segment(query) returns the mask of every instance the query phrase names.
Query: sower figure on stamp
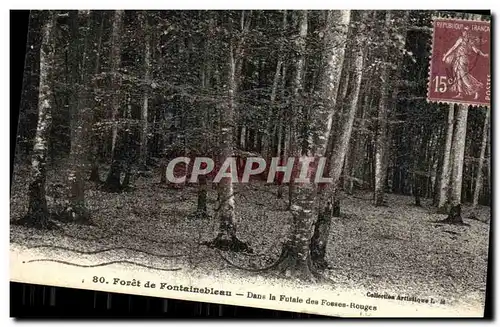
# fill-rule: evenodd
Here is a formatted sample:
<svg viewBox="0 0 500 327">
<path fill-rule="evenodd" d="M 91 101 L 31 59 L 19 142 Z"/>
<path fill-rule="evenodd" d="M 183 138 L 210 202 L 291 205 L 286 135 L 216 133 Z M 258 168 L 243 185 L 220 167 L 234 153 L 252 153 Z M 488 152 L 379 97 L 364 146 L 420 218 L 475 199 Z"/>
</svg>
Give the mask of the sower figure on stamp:
<svg viewBox="0 0 500 327">
<path fill-rule="evenodd" d="M 469 54 L 475 53 L 484 57 L 488 57 L 488 55 L 477 48 L 476 45 L 477 40 L 469 33 L 467 26 L 465 29 L 452 47 L 447 51 L 442 60 L 452 67 L 452 76 L 449 82 L 453 91 L 459 93 L 453 98 L 463 98 L 463 93 L 469 96 L 474 94 L 474 99 L 477 100 L 479 90 L 483 87 L 483 83 L 477 80 L 471 73 L 471 67 L 469 67 Z"/>
</svg>

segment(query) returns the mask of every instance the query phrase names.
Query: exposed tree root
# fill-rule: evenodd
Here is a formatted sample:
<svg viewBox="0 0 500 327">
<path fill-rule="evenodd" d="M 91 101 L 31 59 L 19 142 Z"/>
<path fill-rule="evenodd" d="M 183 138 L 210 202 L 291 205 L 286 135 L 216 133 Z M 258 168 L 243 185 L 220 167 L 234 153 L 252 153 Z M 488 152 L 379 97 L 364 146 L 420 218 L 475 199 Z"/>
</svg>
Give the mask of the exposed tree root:
<svg viewBox="0 0 500 327">
<path fill-rule="evenodd" d="M 329 280 L 321 274 L 323 270 L 329 268 L 328 264 L 325 261 L 322 270 L 315 261 L 314 263 L 309 255 L 306 260 L 303 260 L 296 255 L 289 244 L 284 244 L 280 258 L 275 265 L 278 273 L 288 278 L 293 278 L 312 283 L 325 282 Z"/>
<path fill-rule="evenodd" d="M 281 254 L 280 255 L 276 261 L 270 265 L 266 267 L 258 268 L 250 268 L 241 266 L 236 264 L 232 262 L 227 258 L 219 251 L 219 254 L 222 259 L 229 264 L 234 267 L 239 269 L 244 270 L 251 272 L 262 272 L 270 270 L 274 268 L 280 264 L 286 256 L 286 252 L 287 253 L 285 248 L 282 248 Z"/>
<path fill-rule="evenodd" d="M 288 278 L 293 278 L 298 279 L 303 281 L 315 283 L 317 280 L 312 268 L 312 263 L 310 259 L 306 260 L 300 260 L 289 251 L 288 251 L 287 255 L 282 259 L 281 263 L 277 265 L 276 269 L 280 275 L 283 275 Z"/>
<path fill-rule="evenodd" d="M 388 203 L 384 200 L 382 203 L 375 204 L 376 207 L 389 207 Z"/>
<path fill-rule="evenodd" d="M 446 219 L 434 222 L 440 224 L 446 224 L 462 226 L 470 227 L 470 224 L 465 223 L 462 221 L 454 221 L 453 219 L 447 218 Z"/>
<path fill-rule="evenodd" d="M 64 210 L 57 214 L 53 215 L 53 218 L 58 221 L 65 223 L 74 223 L 84 225 L 96 226 L 95 225 L 90 218 L 90 212 L 84 207 L 78 207 L 80 206 L 73 207 L 69 206 Z"/>
<path fill-rule="evenodd" d="M 281 276 L 285 275 L 286 277 L 299 279 L 303 281 L 311 282 L 315 283 L 320 282 L 330 282 L 330 280 L 321 274 L 321 271 L 312 263 L 310 259 L 304 264 L 291 255 L 288 244 L 283 244 L 280 255 L 275 262 L 268 266 L 260 268 L 249 268 L 238 265 L 228 259 L 220 251 L 219 253 L 220 257 L 231 266 L 243 270 L 251 272 L 262 272 L 276 270 Z"/>
<path fill-rule="evenodd" d="M 220 233 L 214 240 L 202 243 L 202 245 L 205 245 L 209 247 L 218 249 L 224 251 L 238 252 L 242 252 L 253 253 L 253 251 L 247 243 L 243 242 L 233 235 L 229 239 Z"/>
<path fill-rule="evenodd" d="M 284 244 L 281 249 L 280 255 L 275 261 L 275 262 L 268 266 L 260 268 L 251 268 L 245 267 L 238 265 L 226 258 L 219 250 L 219 254 L 222 259 L 230 265 L 236 268 L 247 271 L 252 272 L 261 272 L 273 270 L 277 270 L 281 274 L 287 275 L 287 271 L 289 271 L 288 276 L 294 276 L 300 279 L 309 278 L 314 281 L 326 281 L 327 279 L 316 269 L 308 269 L 308 272 L 304 273 L 300 272 L 292 263 L 295 261 L 291 258 L 289 251 L 289 245 Z M 311 265 L 311 261 L 309 259 L 309 265 Z"/>
<path fill-rule="evenodd" d="M 463 222 L 461 214 L 461 205 L 459 204 L 451 207 L 447 218 L 437 222 L 440 223 L 445 224 L 449 224 L 465 226 L 470 226 L 470 225 Z"/>
<path fill-rule="evenodd" d="M 449 211 L 446 205 L 445 205 L 441 207 L 439 207 L 437 208 L 436 213 L 440 214 L 444 214 L 447 215 Z"/>
<path fill-rule="evenodd" d="M 321 258 L 313 261 L 313 265 L 316 271 L 321 271 L 328 270 L 332 268 L 324 258 Z"/>
<path fill-rule="evenodd" d="M 124 189 L 120 186 L 122 185 L 110 184 L 112 185 L 104 183 L 101 188 L 101 192 L 102 191 L 110 193 L 121 193 L 123 190 Z"/>
<path fill-rule="evenodd" d="M 22 226 L 30 228 L 34 228 L 44 230 L 61 230 L 63 229 L 50 219 L 50 215 L 42 213 L 37 214 L 27 214 L 22 218 L 18 220 L 10 222 L 14 225 Z"/>
<path fill-rule="evenodd" d="M 487 224 L 489 223 L 490 219 L 484 220 L 483 220 L 479 218 L 473 213 L 471 214 L 466 218 L 473 220 L 474 220 Z"/>
<path fill-rule="evenodd" d="M 192 220 L 205 220 L 210 218 L 210 217 L 206 211 L 202 210 L 197 210 L 192 213 L 188 215 L 187 219 Z"/>
<path fill-rule="evenodd" d="M 132 186 L 130 185 L 114 184 L 116 183 L 111 184 L 101 183 L 102 185 L 100 189 L 105 192 L 112 193 L 120 193 L 131 192 L 135 190 L 136 189 Z"/>
<path fill-rule="evenodd" d="M 96 167 L 92 167 L 91 173 L 89 177 L 89 181 L 94 182 L 99 184 L 103 183 L 100 179 L 99 173 L 97 168 Z"/>
</svg>

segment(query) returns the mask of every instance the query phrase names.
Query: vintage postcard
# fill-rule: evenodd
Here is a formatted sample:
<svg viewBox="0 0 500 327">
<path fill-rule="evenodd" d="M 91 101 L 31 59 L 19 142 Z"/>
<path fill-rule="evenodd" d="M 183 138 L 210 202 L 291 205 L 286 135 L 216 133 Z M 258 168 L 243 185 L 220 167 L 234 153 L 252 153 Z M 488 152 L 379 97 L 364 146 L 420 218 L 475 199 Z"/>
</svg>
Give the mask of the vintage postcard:
<svg viewBox="0 0 500 327">
<path fill-rule="evenodd" d="M 484 313 L 491 213 L 490 87 L 491 83 L 490 16 L 426 10 L 226 10 L 152 11 L 130 10 L 31 11 L 24 80 L 11 193 L 10 242 L 10 277 L 12 281 L 345 317 L 482 317 Z"/>
</svg>

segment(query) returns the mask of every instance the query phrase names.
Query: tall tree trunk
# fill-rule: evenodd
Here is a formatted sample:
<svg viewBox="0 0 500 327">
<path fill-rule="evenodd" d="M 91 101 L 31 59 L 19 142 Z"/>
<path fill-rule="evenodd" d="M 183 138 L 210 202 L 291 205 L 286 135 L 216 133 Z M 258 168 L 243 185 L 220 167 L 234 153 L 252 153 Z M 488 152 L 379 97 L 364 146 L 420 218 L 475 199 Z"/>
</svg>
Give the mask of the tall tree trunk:
<svg viewBox="0 0 500 327">
<path fill-rule="evenodd" d="M 243 60 L 243 38 L 241 38 L 235 48 L 234 43 L 234 38 L 231 34 L 229 42 L 228 72 L 227 88 L 227 102 L 222 104 L 221 120 L 220 151 L 220 157 L 219 162 L 223 163 L 227 157 L 233 157 L 233 147 L 235 120 L 235 100 L 239 79 L 236 75 L 239 61 Z M 246 243 L 239 240 L 236 235 L 234 190 L 232 178 L 228 177 L 224 177 L 220 181 L 217 188 L 218 202 L 218 207 L 216 210 L 219 222 L 219 231 L 217 237 L 208 244 L 223 250 L 228 250 L 236 252 L 243 251 L 251 251 Z M 249 17 L 244 25 L 242 22 L 242 32 L 247 34 L 249 27 Z M 231 19 L 229 24 L 232 25 Z"/>
<path fill-rule="evenodd" d="M 87 85 L 88 75 L 86 70 L 87 66 L 87 55 L 88 37 L 91 21 L 90 17 L 87 17 L 87 21 L 86 32 L 84 36 L 83 48 L 81 48 L 79 26 L 78 22 L 79 18 L 79 11 L 71 11 L 69 16 L 71 37 L 70 46 L 70 54 L 71 86 L 70 119 L 71 145 L 69 158 L 70 166 L 68 170 L 68 203 L 64 212 L 60 218 L 67 221 L 82 223 L 89 223 L 89 214 L 85 204 L 85 187 L 84 172 L 87 161 L 86 153 L 88 149 L 87 142 L 91 111 L 88 105 L 88 97 L 87 93 L 89 86 Z"/>
<path fill-rule="evenodd" d="M 206 175 L 200 175 L 198 178 L 197 205 L 197 210 L 190 216 L 196 219 L 203 219 L 208 217 L 207 199 L 208 197 L 208 187 Z M 209 52 L 213 45 L 211 44 L 210 35 L 207 35 L 206 41 L 204 47 L 204 61 L 201 70 L 201 89 L 209 93 L 211 85 L 210 83 L 211 79 L 211 70 L 210 68 L 212 64 L 210 57 Z M 204 136 L 208 133 L 207 124 L 210 119 L 203 119 L 206 117 L 201 117 L 200 121 L 201 125 L 201 134 L 199 135 L 200 139 L 203 139 L 203 148 L 201 152 L 206 155 L 208 151 L 208 140 Z"/>
<path fill-rule="evenodd" d="M 285 163 L 288 158 L 288 145 L 286 124 L 282 122 L 287 119 L 286 110 L 284 109 L 286 102 L 285 96 L 286 82 L 286 70 L 287 66 L 286 63 L 282 67 L 281 94 L 281 100 L 282 102 L 280 108 L 280 118 L 278 122 L 278 134 L 279 132 L 278 141 L 278 149 L 277 154 Z M 281 179 L 278 179 L 278 183 L 277 198 L 283 198 L 283 183 Z"/>
<path fill-rule="evenodd" d="M 121 63 L 121 42 L 120 37 L 124 12 L 123 10 L 116 10 L 114 14 L 111 44 L 111 72 L 111 79 L 112 99 L 111 103 L 112 136 L 112 145 L 111 154 L 112 160 L 110 169 L 105 184 L 105 188 L 110 191 L 115 192 L 121 191 L 121 161 L 119 157 L 122 155 L 116 148 L 118 133 L 118 124 L 117 120 L 120 108 L 120 90 L 121 80 L 119 70 Z"/>
<path fill-rule="evenodd" d="M 317 108 L 313 112 L 313 120 L 314 127 L 320 137 L 318 137 L 314 146 L 316 156 L 324 156 L 328 144 L 327 137 L 330 133 L 331 123 L 328 118 L 333 116 L 332 110 L 335 106 L 339 82 L 339 76 L 343 65 L 345 46 L 350 15 L 350 11 L 328 11 L 323 42 L 325 46 L 322 61 L 326 67 L 321 76 L 318 88 L 321 95 Z M 310 279 L 313 266 L 313 260 L 314 255 L 311 250 L 311 239 L 315 230 L 313 226 L 316 218 L 316 205 L 326 205 L 322 198 L 317 202 L 318 184 L 297 184 L 296 199 L 291 207 L 293 218 L 291 233 L 284 247 L 285 257 L 279 268 L 287 275 L 294 275 L 300 278 Z"/>
<path fill-rule="evenodd" d="M 347 110 L 346 99 L 349 83 L 351 72 L 351 64 L 350 60 L 344 60 L 343 65 L 341 72 L 339 88 L 337 93 L 337 97 L 336 104 L 334 109 L 335 115 L 332 124 L 331 130 L 337 131 L 342 125 L 343 118 Z M 348 144 L 339 183 L 346 183 L 347 179 L 345 178 L 346 172 L 350 170 L 349 163 L 349 146 Z M 338 135 L 335 133 L 330 133 L 329 140 L 330 147 L 328 148 L 333 150 L 333 145 L 336 144 Z M 352 46 L 348 43 L 350 43 L 351 35 L 348 35 L 347 40 L 346 48 L 351 50 Z"/>
<path fill-rule="evenodd" d="M 352 159 L 353 161 L 354 146 L 353 141 L 356 141 L 355 140 L 351 138 L 351 140 L 348 145 L 344 162 L 344 166 L 342 175 L 343 187 L 344 191 L 349 194 L 352 194 L 353 190 L 353 181 L 352 177 L 353 165 Z"/>
<path fill-rule="evenodd" d="M 425 187 L 424 187 L 427 174 L 426 167 L 426 149 L 428 149 L 429 138 L 430 138 L 432 132 L 427 128 L 429 126 L 424 126 L 418 131 L 422 131 L 420 133 L 416 133 L 416 138 L 420 138 L 412 143 L 415 145 L 413 152 L 413 177 L 414 175 L 413 191 L 415 199 L 415 206 L 421 206 L 421 198 L 425 193 Z"/>
<path fill-rule="evenodd" d="M 283 260 L 277 268 L 288 276 L 297 277 L 301 279 L 313 279 L 313 269 L 310 245 L 315 217 L 318 185 L 314 183 L 297 183 L 295 187 L 295 200 L 289 205 L 293 217 L 291 230 L 282 252 Z M 313 112 L 313 121 L 319 135 L 325 135 L 330 127 L 326 122 L 325 118 L 329 115 L 332 107 L 328 105 L 334 104 L 339 81 L 334 86 L 332 82 L 339 74 L 342 67 L 343 53 L 342 49 L 342 58 L 337 58 L 338 48 L 328 48 L 325 54 L 327 69 L 319 85 L 321 94 L 323 97 L 317 107 Z M 349 17 L 349 11 L 329 11 L 326 29 L 325 46 L 342 39 L 341 33 L 327 28 L 331 27 L 337 27 L 337 18 Z M 296 62 L 296 72 L 294 84 L 294 103 L 292 107 L 297 105 L 298 96 L 302 81 L 301 68 L 302 70 L 300 55 Z M 300 31 L 298 41 L 305 38 L 307 31 L 307 12 L 302 11 L 298 13 L 299 17 L 298 27 Z M 326 149 L 327 142 L 321 138 L 317 138 L 314 148 L 316 152 L 315 155 L 323 155 Z M 292 151 L 289 152 L 296 157 L 295 142 L 291 142 Z M 336 44 L 342 44 L 341 49 L 346 44 L 341 42 Z M 291 127 L 290 132 L 296 133 Z M 306 111 L 301 111 L 303 115 Z M 335 90 L 331 90 L 332 86 Z"/>
<path fill-rule="evenodd" d="M 451 171 L 450 196 L 450 207 L 448 219 L 446 220 L 452 223 L 463 223 L 461 215 L 461 205 L 462 183 L 464 159 L 465 146 L 467 122 L 468 108 L 466 105 L 457 105 L 455 129 L 453 136 Z"/>
<path fill-rule="evenodd" d="M 291 119 L 289 129 L 290 141 L 289 152 L 291 157 L 297 158 L 300 152 L 300 143 L 298 139 L 298 115 L 302 112 L 303 102 L 304 79 L 305 71 L 306 40 L 308 27 L 308 23 L 307 10 L 296 11 L 296 22 L 298 30 L 298 35 L 295 40 L 295 49 L 297 56 L 295 59 L 295 75 L 293 81 L 293 97 L 291 107 Z M 294 199 L 294 189 L 295 171 L 292 171 L 292 175 L 289 184 L 289 194 L 288 209 L 291 209 Z"/>
<path fill-rule="evenodd" d="M 276 109 L 275 107 L 276 95 L 278 90 L 280 78 L 285 78 L 281 76 L 283 61 L 283 46 L 284 42 L 280 42 L 280 45 L 278 51 L 278 56 L 272 87 L 270 98 L 270 103 L 266 119 L 266 129 L 264 134 L 262 143 L 263 153 L 263 157 L 267 160 L 270 154 L 272 155 L 272 150 L 271 152 L 270 145 L 272 144 L 271 139 L 273 135 L 272 130 L 272 121 L 273 113 Z M 284 36 L 286 31 L 287 17 L 287 12 L 285 9 L 283 16 L 282 35 Z M 279 108 L 277 115 L 278 117 L 281 110 Z"/>
<path fill-rule="evenodd" d="M 441 180 L 443 176 L 442 175 L 444 159 L 442 155 L 445 147 L 445 139 L 444 132 L 445 132 L 444 128 L 440 128 L 439 134 L 437 136 L 436 147 L 433 155 L 435 159 L 436 163 L 435 172 L 435 180 L 433 188 L 433 201 L 432 206 L 438 206 L 440 193 Z"/>
<path fill-rule="evenodd" d="M 111 112 L 111 119 L 113 124 L 112 131 L 112 139 L 111 152 L 113 157 L 118 133 L 118 125 L 116 120 L 120 109 L 120 99 L 117 93 L 119 92 L 121 82 L 121 78 L 119 76 L 119 71 L 121 63 L 121 35 L 122 23 L 124 12 L 123 10 L 116 10 L 114 13 L 111 41 L 110 67 L 112 95 Z"/>
<path fill-rule="evenodd" d="M 40 55 L 41 37 L 44 21 L 43 11 L 30 11 L 29 31 L 27 38 L 27 42 L 26 55 L 24 61 L 24 67 L 22 87 L 20 103 L 19 118 L 17 129 L 17 140 L 15 150 L 16 152 L 14 158 L 30 158 L 33 148 L 33 142 L 35 138 L 36 128 L 32 122 L 36 122 L 38 111 L 38 106 L 39 64 Z M 10 181 L 11 185 L 14 174 L 10 174 Z M 14 162 L 11 162 L 11 172 L 13 168 Z"/>
<path fill-rule="evenodd" d="M 350 66 L 352 70 L 349 80 L 348 91 L 346 95 L 346 105 L 337 131 L 338 135 L 335 139 L 331 152 L 327 151 L 326 156 L 329 162 L 328 176 L 332 179 L 331 183 L 324 189 L 320 191 L 319 210 L 312 240 L 310 245 L 312 258 L 316 267 L 323 269 L 328 266 L 325 259 L 332 218 L 340 214 L 340 204 L 338 199 L 339 181 L 352 132 L 352 128 L 358 105 L 358 101 L 364 65 L 364 53 L 366 36 L 365 35 L 366 31 L 363 23 L 354 29 L 352 34 L 355 38 L 352 47 L 348 53 L 348 58 L 351 62 Z M 349 12 L 342 12 L 341 16 L 338 20 L 341 25 L 349 26 L 350 21 L 350 16 Z M 370 13 L 367 11 L 359 14 L 358 20 L 365 23 Z M 345 37 L 347 30 L 338 36 L 340 38 Z"/>
<path fill-rule="evenodd" d="M 46 194 L 46 168 L 48 148 L 48 142 L 52 121 L 53 95 L 51 86 L 53 75 L 54 58 L 55 46 L 54 41 L 55 15 L 52 11 L 48 11 L 46 20 L 42 29 L 42 42 L 40 50 L 40 72 L 38 102 L 38 120 L 31 162 L 31 180 L 29 184 L 28 197 L 29 195 L 28 211 L 26 215 L 18 221 L 19 224 L 47 229 L 53 228 L 54 224 L 49 219 L 49 212 L 47 207 Z"/>
<path fill-rule="evenodd" d="M 246 150 L 246 139 L 247 131 L 246 126 L 243 121 L 243 124 L 240 129 L 240 133 L 239 144 L 240 149 L 245 150 Z"/>
<path fill-rule="evenodd" d="M 92 132 L 92 142 L 90 154 L 91 167 L 91 171 L 90 175 L 89 180 L 95 182 L 101 182 L 99 174 L 98 154 L 101 143 L 102 145 L 102 140 L 100 136 L 98 136 L 96 132 Z M 104 17 L 105 17 L 103 12 L 99 12 L 99 19 L 100 17 L 99 28 L 97 34 L 97 40 L 95 56 L 94 77 L 100 72 L 100 64 L 101 52 L 102 40 L 104 21 Z M 98 89 L 99 86 L 96 78 L 94 78 L 92 85 L 94 91 Z M 94 101 L 94 107 L 97 107 L 101 104 L 97 101 Z M 96 116 L 94 112 L 92 119 L 94 123 L 96 120 Z"/>
<path fill-rule="evenodd" d="M 488 200 L 488 205 L 491 205 L 491 126 L 488 131 L 489 135 L 487 140 L 486 153 L 487 151 L 486 168 L 487 174 L 486 179 L 488 183 L 488 192 L 486 196 Z"/>
<path fill-rule="evenodd" d="M 145 47 L 144 54 L 144 80 L 145 84 L 143 98 L 143 103 L 141 113 L 141 124 L 140 151 L 140 163 L 141 169 L 145 170 L 147 166 L 148 142 L 148 115 L 149 93 L 150 84 L 151 56 L 151 38 L 149 28 L 150 30 L 147 14 L 146 12 L 143 12 L 144 36 Z"/>
<path fill-rule="evenodd" d="M 323 37 L 324 48 L 323 61 L 327 66 L 325 67 L 320 87 L 325 94 L 320 95 L 324 98 L 320 102 L 326 101 L 323 105 L 329 107 L 330 109 L 326 117 L 324 117 L 326 124 L 326 129 L 323 135 L 319 135 L 319 144 L 324 150 L 325 157 L 331 147 L 333 119 L 336 113 L 335 109 L 337 104 L 337 97 L 343 66 L 350 20 L 350 10 L 343 10 L 339 11 L 328 11 L 325 24 L 325 34 Z"/>
<path fill-rule="evenodd" d="M 354 178 L 359 179 L 363 187 L 365 186 L 365 176 L 364 172 L 365 168 L 366 141 L 367 139 L 368 133 L 366 125 L 367 120 L 370 115 L 371 101 L 371 87 L 366 82 L 364 94 L 365 93 L 362 105 L 362 110 L 361 121 L 359 125 L 359 130 L 354 141 L 354 154 L 353 165 L 355 165 L 354 172 Z"/>
<path fill-rule="evenodd" d="M 454 104 L 450 104 L 449 109 L 447 121 L 447 129 L 444 149 L 442 171 L 440 180 L 440 184 L 438 200 L 438 208 L 445 208 L 448 201 L 449 188 L 450 184 L 451 170 L 451 162 L 452 144 L 454 125 Z"/>
<path fill-rule="evenodd" d="M 218 206 L 218 215 L 220 223 L 219 232 L 216 241 L 221 242 L 229 243 L 236 238 L 235 213 L 235 205 L 233 183 L 232 178 L 224 177 L 219 184 L 217 190 L 219 201 Z M 224 104 L 222 115 L 223 119 L 221 129 L 221 155 L 220 162 L 224 162 L 225 159 L 233 155 L 233 148 L 232 144 L 233 140 L 234 116 L 234 94 L 236 86 L 235 81 L 235 60 L 231 46 L 230 53 L 228 95 L 228 103 Z"/>
<path fill-rule="evenodd" d="M 401 87 L 401 82 L 404 70 L 404 50 L 406 50 L 406 44 L 410 12 L 409 10 L 404 10 L 395 12 L 394 16 L 391 20 L 396 28 L 392 29 L 390 27 L 391 22 L 389 22 L 389 31 L 394 31 L 391 33 L 397 33 L 397 35 L 402 37 L 401 41 L 395 54 L 388 52 L 387 58 L 395 69 L 390 69 L 388 76 L 389 84 L 388 89 L 391 92 L 388 96 L 387 106 L 386 143 L 385 153 L 383 157 L 382 167 L 384 188 L 389 185 L 392 189 L 394 184 L 393 173 L 389 174 L 389 162 L 393 171 L 398 157 L 392 153 L 397 150 L 394 144 L 394 136 L 396 133 L 396 128 L 394 124 L 390 124 L 395 120 L 397 109 L 396 107 Z"/>
<path fill-rule="evenodd" d="M 481 192 L 483 183 L 483 171 L 485 156 L 487 142 L 488 138 L 489 128 L 490 112 L 490 108 L 487 106 L 486 111 L 484 125 L 483 124 L 482 140 L 479 159 L 477 172 L 476 177 L 476 182 L 473 197 L 473 208 L 477 207 L 479 200 L 479 196 Z"/>
<path fill-rule="evenodd" d="M 385 163 L 387 154 L 388 142 L 387 137 L 388 97 L 389 97 L 388 92 L 389 82 L 388 78 L 390 74 L 388 64 L 389 59 L 388 50 L 388 46 L 384 46 L 382 58 L 387 62 L 382 63 L 380 74 L 381 83 L 380 92 L 380 98 L 378 106 L 377 122 L 375 146 L 375 186 L 374 195 L 375 205 L 378 206 L 384 205 L 384 198 L 387 172 Z M 385 28 L 384 32 L 387 40 L 389 38 L 389 30 L 391 27 L 392 16 L 391 11 L 386 11 L 385 24 Z"/>
</svg>

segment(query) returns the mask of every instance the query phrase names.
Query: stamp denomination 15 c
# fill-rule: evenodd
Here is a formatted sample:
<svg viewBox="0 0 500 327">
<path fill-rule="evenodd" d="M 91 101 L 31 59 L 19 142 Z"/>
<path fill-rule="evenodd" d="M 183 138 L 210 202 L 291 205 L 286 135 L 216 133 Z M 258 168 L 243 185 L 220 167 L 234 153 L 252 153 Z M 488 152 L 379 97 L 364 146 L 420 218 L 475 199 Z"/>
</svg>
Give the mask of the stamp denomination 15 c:
<svg viewBox="0 0 500 327">
<path fill-rule="evenodd" d="M 479 106 L 490 106 L 491 92 L 490 43 L 490 22 L 441 18 L 436 18 L 433 22 L 432 54 L 430 61 L 429 78 L 427 99 L 431 102 L 458 103 Z"/>
</svg>

